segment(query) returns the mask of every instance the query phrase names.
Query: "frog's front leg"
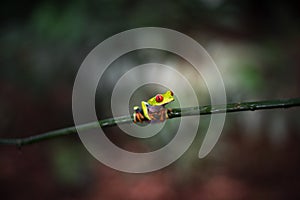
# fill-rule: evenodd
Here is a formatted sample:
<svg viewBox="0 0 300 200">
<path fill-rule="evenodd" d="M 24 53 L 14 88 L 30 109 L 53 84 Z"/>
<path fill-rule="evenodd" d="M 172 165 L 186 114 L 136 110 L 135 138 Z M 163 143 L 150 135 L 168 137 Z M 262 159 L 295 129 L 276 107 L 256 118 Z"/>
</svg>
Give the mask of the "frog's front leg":
<svg viewBox="0 0 300 200">
<path fill-rule="evenodd" d="M 137 106 L 134 107 L 134 111 L 133 115 L 134 119 L 134 123 L 139 122 L 141 122 L 148 119 L 149 121 L 150 119 L 148 112 L 148 103 L 143 101 L 141 103 L 142 108 L 141 108 Z"/>
<path fill-rule="evenodd" d="M 142 111 L 139 106 L 134 106 L 134 111 L 133 115 L 134 119 L 134 123 L 138 122 L 136 121 L 142 122 L 144 118 L 143 113 L 142 115 Z"/>
<path fill-rule="evenodd" d="M 142 110 L 143 114 L 146 119 L 151 120 L 151 116 L 150 118 L 148 108 L 149 104 L 147 102 L 143 101 L 141 102 Z"/>
</svg>

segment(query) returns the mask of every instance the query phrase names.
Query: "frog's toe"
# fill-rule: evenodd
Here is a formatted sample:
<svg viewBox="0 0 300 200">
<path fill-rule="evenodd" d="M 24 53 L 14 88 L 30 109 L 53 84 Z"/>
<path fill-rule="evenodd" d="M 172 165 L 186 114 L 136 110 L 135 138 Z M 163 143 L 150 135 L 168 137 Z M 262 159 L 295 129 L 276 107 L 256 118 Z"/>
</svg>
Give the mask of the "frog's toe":
<svg viewBox="0 0 300 200">
<path fill-rule="evenodd" d="M 161 115 L 160 120 L 161 122 L 165 121 L 165 120 L 163 116 L 164 115 Z"/>
<path fill-rule="evenodd" d="M 137 121 L 137 117 L 136 113 L 133 113 L 133 122 L 136 123 Z"/>
<path fill-rule="evenodd" d="M 137 114 L 137 119 L 140 123 L 142 120 L 141 119 L 141 115 L 139 114 Z"/>
<path fill-rule="evenodd" d="M 134 123 L 138 122 L 142 122 L 144 118 L 144 116 L 139 112 L 135 113 L 134 114 Z"/>
</svg>

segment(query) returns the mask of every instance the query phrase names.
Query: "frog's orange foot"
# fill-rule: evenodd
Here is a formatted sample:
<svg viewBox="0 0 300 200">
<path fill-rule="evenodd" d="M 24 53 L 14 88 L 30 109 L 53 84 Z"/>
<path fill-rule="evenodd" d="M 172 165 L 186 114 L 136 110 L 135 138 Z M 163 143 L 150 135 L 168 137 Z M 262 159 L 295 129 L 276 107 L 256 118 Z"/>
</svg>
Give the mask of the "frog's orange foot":
<svg viewBox="0 0 300 200">
<path fill-rule="evenodd" d="M 134 112 L 133 115 L 134 121 L 133 119 L 134 123 L 139 122 L 143 122 L 141 121 L 145 118 L 144 117 L 141 110 L 138 106 L 134 106 L 133 110 L 134 108 Z"/>
<path fill-rule="evenodd" d="M 142 122 L 144 119 L 144 118 L 143 114 L 139 112 L 135 112 L 134 115 L 134 123 L 138 122 Z"/>
</svg>

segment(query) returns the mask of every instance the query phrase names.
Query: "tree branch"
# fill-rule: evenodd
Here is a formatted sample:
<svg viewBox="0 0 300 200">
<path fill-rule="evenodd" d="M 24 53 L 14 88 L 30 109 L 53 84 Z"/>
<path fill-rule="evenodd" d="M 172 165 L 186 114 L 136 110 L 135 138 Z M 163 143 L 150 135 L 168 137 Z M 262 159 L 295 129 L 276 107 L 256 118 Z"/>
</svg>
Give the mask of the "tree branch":
<svg viewBox="0 0 300 200">
<path fill-rule="evenodd" d="M 296 107 L 300 106 L 300 98 L 294 98 L 296 99 L 275 100 L 265 101 L 247 102 L 235 103 L 224 105 L 220 105 L 212 107 L 211 105 L 183 108 L 173 108 L 168 114 L 169 119 L 186 116 L 201 115 L 205 115 L 221 113 L 227 113 L 245 111 L 251 111 L 268 109 Z M 61 136 L 66 135 L 77 133 L 77 130 L 86 130 L 94 128 L 100 125 L 102 128 L 107 127 L 114 126 L 119 123 L 128 123 L 132 122 L 133 118 L 132 116 L 120 116 L 122 117 L 112 118 L 106 119 L 77 126 L 70 127 L 52 131 L 24 138 L 20 138 L 0 139 L 0 144 L 5 145 L 15 145 L 19 146 L 26 145 Z"/>
</svg>

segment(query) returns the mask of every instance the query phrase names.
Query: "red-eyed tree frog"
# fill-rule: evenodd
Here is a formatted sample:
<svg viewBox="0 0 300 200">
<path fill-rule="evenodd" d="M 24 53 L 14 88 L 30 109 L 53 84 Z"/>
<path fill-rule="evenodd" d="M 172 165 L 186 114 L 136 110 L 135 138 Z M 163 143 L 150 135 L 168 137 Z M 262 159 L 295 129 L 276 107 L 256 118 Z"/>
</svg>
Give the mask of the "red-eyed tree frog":
<svg viewBox="0 0 300 200">
<path fill-rule="evenodd" d="M 158 94 L 155 96 L 149 99 L 147 102 L 143 101 L 141 103 L 141 110 L 139 106 L 134 106 L 134 115 L 133 113 L 134 119 L 134 123 L 148 120 L 151 121 L 161 121 L 161 122 L 168 118 L 168 113 L 167 115 L 168 110 L 164 106 L 169 103 L 173 101 L 174 101 L 174 95 L 172 91 L 168 90 L 166 93 L 162 94 Z"/>
</svg>

